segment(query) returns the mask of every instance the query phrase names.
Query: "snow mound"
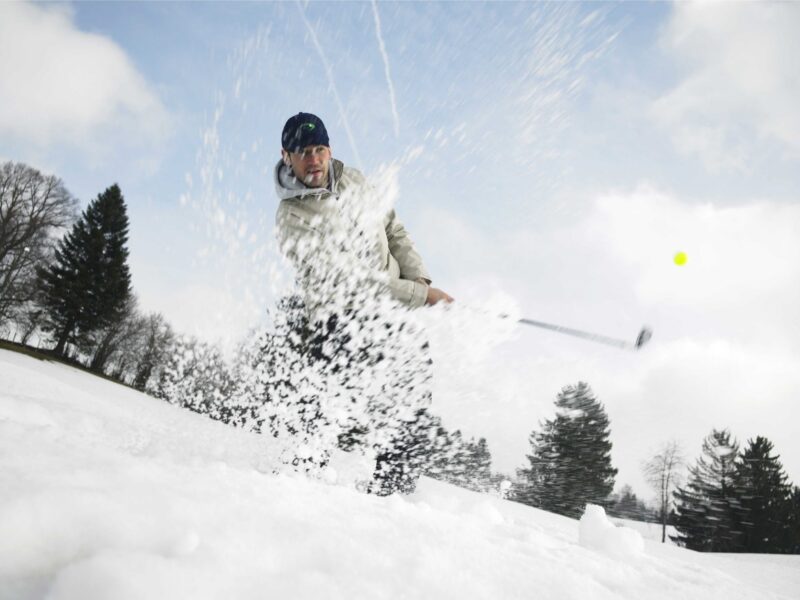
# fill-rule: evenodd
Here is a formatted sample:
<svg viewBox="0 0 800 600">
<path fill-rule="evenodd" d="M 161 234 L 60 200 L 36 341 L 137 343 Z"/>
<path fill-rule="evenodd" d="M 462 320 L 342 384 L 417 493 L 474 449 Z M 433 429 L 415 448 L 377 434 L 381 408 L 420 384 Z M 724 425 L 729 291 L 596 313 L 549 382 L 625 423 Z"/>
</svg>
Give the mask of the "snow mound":
<svg viewBox="0 0 800 600">
<path fill-rule="evenodd" d="M 600 552 L 608 556 L 619 559 L 631 559 L 644 554 L 644 541 L 640 533 L 631 528 L 615 526 L 608 518 L 603 508 L 595 505 L 589 504 L 580 520 L 579 527 L 579 542 L 581 546 Z"/>
</svg>

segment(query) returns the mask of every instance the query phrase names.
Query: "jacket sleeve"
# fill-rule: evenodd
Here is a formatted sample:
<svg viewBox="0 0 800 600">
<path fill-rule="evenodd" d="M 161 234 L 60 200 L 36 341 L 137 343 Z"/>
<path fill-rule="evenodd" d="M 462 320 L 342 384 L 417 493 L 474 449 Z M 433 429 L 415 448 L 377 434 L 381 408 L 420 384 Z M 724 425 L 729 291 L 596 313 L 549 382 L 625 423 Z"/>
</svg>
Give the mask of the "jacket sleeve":
<svg viewBox="0 0 800 600">
<path fill-rule="evenodd" d="M 423 264 L 421 256 L 417 252 L 407 231 L 396 215 L 393 209 L 387 217 L 385 228 L 390 252 L 397 261 L 400 267 L 400 278 L 413 281 L 422 278 L 429 284 L 431 279 Z"/>
<path fill-rule="evenodd" d="M 412 308 L 417 308 L 423 306 L 426 302 L 429 285 L 426 283 L 405 279 L 391 280 L 388 286 L 390 293 L 394 299 Z"/>
</svg>

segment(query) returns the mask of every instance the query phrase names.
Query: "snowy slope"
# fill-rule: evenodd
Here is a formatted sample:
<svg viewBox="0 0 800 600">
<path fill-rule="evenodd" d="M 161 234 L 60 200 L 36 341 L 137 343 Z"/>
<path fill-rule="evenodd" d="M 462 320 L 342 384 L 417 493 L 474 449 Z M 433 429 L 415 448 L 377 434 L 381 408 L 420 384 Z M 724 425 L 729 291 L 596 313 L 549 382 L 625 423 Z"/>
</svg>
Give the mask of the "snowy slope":
<svg viewBox="0 0 800 600">
<path fill-rule="evenodd" d="M 800 597 L 800 557 L 703 555 L 645 540 L 643 552 L 617 535 L 621 530 L 584 522 L 581 534 L 576 521 L 425 479 L 412 498 L 367 496 L 349 488 L 285 475 L 270 475 L 276 450 L 268 439 L 238 431 L 72 369 L 0 350 L 0 599 L 135 599 L 290 598 L 295 599 L 472 598 L 603 599 L 607 598 L 760 599 Z"/>
<path fill-rule="evenodd" d="M 660 542 L 662 537 L 662 527 L 660 524 L 613 517 L 609 519 L 616 525 L 629 528 L 634 529 L 645 539 Z M 676 536 L 678 531 L 672 526 L 667 526 L 666 531 L 666 536 Z M 672 543 L 669 538 L 667 537 L 667 543 Z"/>
</svg>

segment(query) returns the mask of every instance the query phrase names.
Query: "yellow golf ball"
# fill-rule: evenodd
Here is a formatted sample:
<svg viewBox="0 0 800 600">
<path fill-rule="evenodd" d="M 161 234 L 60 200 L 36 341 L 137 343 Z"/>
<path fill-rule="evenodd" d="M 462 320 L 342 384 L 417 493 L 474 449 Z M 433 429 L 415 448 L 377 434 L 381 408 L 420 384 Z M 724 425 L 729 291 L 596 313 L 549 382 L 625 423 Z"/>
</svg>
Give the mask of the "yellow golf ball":
<svg viewBox="0 0 800 600">
<path fill-rule="evenodd" d="M 679 266 L 685 265 L 687 261 L 687 256 L 685 252 L 680 251 L 675 254 L 674 259 L 673 259 L 675 264 Z"/>
</svg>

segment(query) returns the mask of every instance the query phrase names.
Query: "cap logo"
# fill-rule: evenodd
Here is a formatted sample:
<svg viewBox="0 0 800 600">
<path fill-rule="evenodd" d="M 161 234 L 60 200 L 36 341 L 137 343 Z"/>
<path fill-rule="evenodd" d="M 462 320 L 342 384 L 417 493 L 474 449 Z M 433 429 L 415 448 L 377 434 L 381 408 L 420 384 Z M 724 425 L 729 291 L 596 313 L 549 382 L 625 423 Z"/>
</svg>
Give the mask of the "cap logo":
<svg viewBox="0 0 800 600">
<path fill-rule="evenodd" d="M 305 123 L 301 125 L 301 129 L 302 129 L 306 131 L 312 131 L 316 128 L 315 124 L 311 123 Z"/>
</svg>

